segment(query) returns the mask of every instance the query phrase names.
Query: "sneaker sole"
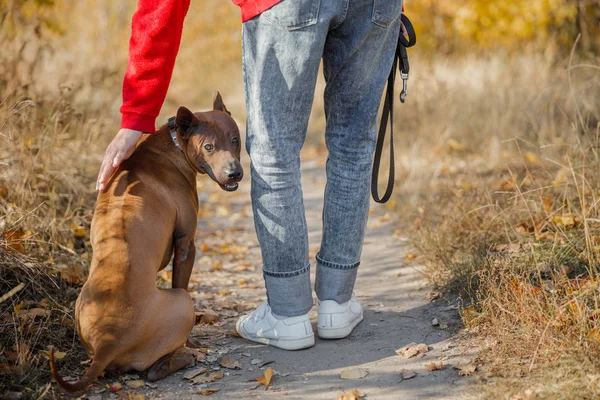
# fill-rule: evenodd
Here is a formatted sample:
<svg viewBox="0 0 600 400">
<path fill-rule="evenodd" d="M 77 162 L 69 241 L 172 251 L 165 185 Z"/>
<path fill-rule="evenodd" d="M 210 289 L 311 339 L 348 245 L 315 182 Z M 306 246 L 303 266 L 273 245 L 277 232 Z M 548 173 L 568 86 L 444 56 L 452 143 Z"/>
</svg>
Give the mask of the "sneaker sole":
<svg viewBox="0 0 600 400">
<path fill-rule="evenodd" d="M 273 339 L 256 337 L 252 337 L 247 335 L 240 329 L 236 328 L 239 335 L 243 338 L 254 342 L 268 345 L 287 350 L 299 350 L 308 348 L 314 346 L 315 343 L 315 339 L 314 335 L 296 339 Z"/>
<path fill-rule="evenodd" d="M 363 312 L 361 312 L 360 316 L 346 325 L 341 327 L 332 327 L 330 328 L 318 327 L 318 336 L 322 339 L 341 339 L 346 337 L 350 335 L 354 329 L 363 319 Z"/>
</svg>

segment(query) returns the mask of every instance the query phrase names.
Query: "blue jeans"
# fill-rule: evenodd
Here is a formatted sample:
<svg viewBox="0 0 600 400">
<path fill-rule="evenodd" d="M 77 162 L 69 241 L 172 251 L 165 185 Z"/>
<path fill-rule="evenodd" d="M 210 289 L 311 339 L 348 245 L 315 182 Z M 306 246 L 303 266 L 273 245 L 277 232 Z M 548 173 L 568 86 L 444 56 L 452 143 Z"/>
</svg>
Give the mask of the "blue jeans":
<svg viewBox="0 0 600 400">
<path fill-rule="evenodd" d="M 361 254 L 369 206 L 371 168 L 376 136 L 377 114 L 386 80 L 390 71 L 398 38 L 402 0 L 285 0 L 243 24 L 243 66 L 247 111 L 247 150 L 251 159 L 251 192 L 255 226 L 261 248 L 268 301 L 274 313 L 285 317 L 306 314 L 313 306 L 310 273 L 308 238 L 300 176 L 300 150 L 304 144 L 321 58 L 323 62 L 326 85 L 324 96 L 328 157 L 326 166 L 327 178 L 324 200 L 322 242 L 318 253 L 315 290 L 319 300 L 334 300 L 342 304 L 351 298 Z"/>
</svg>

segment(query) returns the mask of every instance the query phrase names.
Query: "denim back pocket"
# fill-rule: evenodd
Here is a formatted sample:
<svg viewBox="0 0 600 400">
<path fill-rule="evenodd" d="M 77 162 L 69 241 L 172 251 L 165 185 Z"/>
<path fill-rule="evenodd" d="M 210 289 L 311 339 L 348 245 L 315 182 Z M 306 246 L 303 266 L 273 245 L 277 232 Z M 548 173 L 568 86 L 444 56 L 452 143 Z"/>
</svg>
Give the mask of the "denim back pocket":
<svg viewBox="0 0 600 400">
<path fill-rule="evenodd" d="M 373 0 L 372 22 L 376 24 L 385 28 L 389 27 L 397 18 L 399 18 L 402 12 L 402 0 Z"/>
<path fill-rule="evenodd" d="M 317 22 L 320 5 L 321 0 L 283 0 L 261 14 L 261 17 L 278 26 L 287 30 L 295 30 L 316 24 Z"/>
</svg>

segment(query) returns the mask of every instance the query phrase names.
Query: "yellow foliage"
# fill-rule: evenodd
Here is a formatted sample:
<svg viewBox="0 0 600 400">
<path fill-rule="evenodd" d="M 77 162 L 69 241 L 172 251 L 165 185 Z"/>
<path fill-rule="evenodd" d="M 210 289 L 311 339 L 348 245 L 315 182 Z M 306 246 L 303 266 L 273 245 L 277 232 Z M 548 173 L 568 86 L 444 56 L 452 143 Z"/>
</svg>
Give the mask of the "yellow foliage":
<svg viewBox="0 0 600 400">
<path fill-rule="evenodd" d="M 577 3 L 571 0 L 519 0 L 508 2 L 499 2 L 492 0 L 451 0 L 443 1 L 425 0 L 423 1 L 406 2 L 406 13 L 411 19 L 417 31 L 421 46 L 432 48 L 462 48 L 467 49 L 474 44 L 487 48 L 500 46 L 510 48 L 514 48 L 525 43 L 532 43 L 546 46 L 551 40 L 556 42 L 573 39 L 565 36 L 572 31 L 565 32 L 560 29 L 568 24 L 574 24 L 577 16 Z"/>
</svg>

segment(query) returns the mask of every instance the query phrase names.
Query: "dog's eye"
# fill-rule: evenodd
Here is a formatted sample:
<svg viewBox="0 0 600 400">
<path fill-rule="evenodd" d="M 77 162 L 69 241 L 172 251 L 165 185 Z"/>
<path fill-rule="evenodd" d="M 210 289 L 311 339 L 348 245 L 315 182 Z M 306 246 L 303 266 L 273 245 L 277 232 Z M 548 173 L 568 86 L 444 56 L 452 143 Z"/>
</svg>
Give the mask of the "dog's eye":
<svg viewBox="0 0 600 400">
<path fill-rule="evenodd" d="M 232 143 L 237 145 L 238 143 L 239 145 L 239 138 L 237 137 L 233 137 L 232 139 Z"/>
<path fill-rule="evenodd" d="M 205 144 L 204 147 L 205 150 L 208 151 L 212 151 L 214 148 L 215 147 L 211 144 Z"/>
</svg>

